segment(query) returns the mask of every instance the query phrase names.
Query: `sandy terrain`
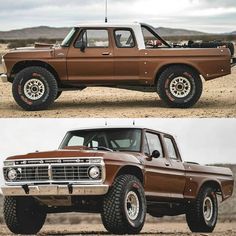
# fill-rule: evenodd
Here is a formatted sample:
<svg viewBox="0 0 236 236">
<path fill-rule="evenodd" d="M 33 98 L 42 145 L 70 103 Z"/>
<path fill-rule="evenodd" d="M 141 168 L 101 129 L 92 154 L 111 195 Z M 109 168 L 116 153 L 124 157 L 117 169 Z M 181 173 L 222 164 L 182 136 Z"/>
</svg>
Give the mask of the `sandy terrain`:
<svg viewBox="0 0 236 236">
<path fill-rule="evenodd" d="M 67 225 L 45 225 L 41 231 L 38 235 L 44 236 L 47 235 L 109 235 L 101 224 L 82 224 L 80 225 L 70 225 L 70 227 Z M 190 235 L 207 235 L 209 234 L 191 234 L 186 224 L 184 223 L 159 223 L 157 224 L 146 224 L 143 229 L 142 233 L 140 235 L 183 235 L 181 236 Z M 214 233 L 209 235 L 215 236 L 225 236 L 225 235 L 229 236 L 236 235 L 236 226 L 235 222 L 233 223 L 219 223 L 216 228 Z M 13 235 L 8 230 L 5 225 L 0 225 L 0 235 Z"/>
<path fill-rule="evenodd" d="M 0 55 L 4 54 L 7 50 L 7 48 L 8 44 L 0 44 Z"/>
<path fill-rule="evenodd" d="M 199 102 L 192 109 L 170 109 L 165 107 L 165 106 L 156 93 L 146 93 L 107 88 L 88 88 L 82 91 L 70 92 L 64 92 L 62 95 L 50 109 L 51 110 L 36 112 L 26 112 L 16 105 L 11 92 L 11 84 L 7 83 L 7 84 L 0 83 L 0 117 L 105 117 L 135 118 L 160 117 L 236 117 L 236 68 L 234 68 L 231 75 L 207 82 L 204 83 L 204 89 L 203 94 Z"/>
</svg>

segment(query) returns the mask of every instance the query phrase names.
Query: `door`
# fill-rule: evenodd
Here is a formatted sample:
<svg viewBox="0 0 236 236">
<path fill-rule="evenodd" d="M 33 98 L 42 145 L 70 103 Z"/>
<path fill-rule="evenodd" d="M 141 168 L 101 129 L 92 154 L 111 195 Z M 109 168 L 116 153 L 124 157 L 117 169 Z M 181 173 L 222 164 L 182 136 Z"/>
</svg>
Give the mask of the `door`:
<svg viewBox="0 0 236 236">
<path fill-rule="evenodd" d="M 178 197 L 182 198 L 183 196 L 185 186 L 186 182 L 185 169 L 180 156 L 179 151 L 176 144 L 174 139 L 170 136 L 164 136 L 164 141 L 166 150 L 166 154 L 168 157 L 170 164 L 171 165 L 167 167 L 170 177 L 169 178 L 172 184 L 171 187 L 171 196 L 174 197 Z"/>
<path fill-rule="evenodd" d="M 86 84 L 90 83 L 99 84 L 99 82 L 111 81 L 113 77 L 114 66 L 113 59 L 113 49 L 111 41 L 109 35 L 110 34 L 108 30 L 99 28 L 100 29 L 81 29 L 78 36 L 75 41 L 73 45 L 70 46 L 67 57 L 67 61 L 68 79 L 72 81 L 77 81 L 78 83 L 82 83 Z"/>
<path fill-rule="evenodd" d="M 129 28 L 116 28 L 113 33 L 114 39 L 113 37 L 114 45 L 114 80 L 117 84 L 117 82 L 123 83 L 127 85 L 127 81 L 130 84 L 134 83 L 133 84 L 137 85 L 137 82 L 139 82 L 140 75 L 139 74 L 139 58 L 138 47 L 134 34 L 133 30 Z"/>
<path fill-rule="evenodd" d="M 147 195 L 159 197 L 169 197 L 182 198 L 185 184 L 185 174 L 183 164 L 179 162 L 172 162 L 168 157 L 167 150 L 166 146 L 161 143 L 161 137 L 157 133 L 146 132 L 146 135 L 144 145 L 144 152 L 148 155 L 145 161 L 146 175 L 145 189 L 147 193 Z M 160 158 L 149 158 L 154 150 L 158 150 L 160 153 Z"/>
</svg>

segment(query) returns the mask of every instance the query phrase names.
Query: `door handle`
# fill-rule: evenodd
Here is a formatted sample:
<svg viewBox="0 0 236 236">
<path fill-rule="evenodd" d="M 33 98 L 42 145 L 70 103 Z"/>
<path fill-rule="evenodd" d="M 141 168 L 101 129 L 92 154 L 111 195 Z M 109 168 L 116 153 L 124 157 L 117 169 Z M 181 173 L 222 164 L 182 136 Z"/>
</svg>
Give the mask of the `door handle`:
<svg viewBox="0 0 236 236">
<path fill-rule="evenodd" d="M 109 52 L 103 52 L 102 55 L 106 56 L 107 54 L 107 56 L 112 54 Z"/>
<path fill-rule="evenodd" d="M 165 162 L 166 167 L 167 166 L 170 166 L 170 163 Z"/>
</svg>

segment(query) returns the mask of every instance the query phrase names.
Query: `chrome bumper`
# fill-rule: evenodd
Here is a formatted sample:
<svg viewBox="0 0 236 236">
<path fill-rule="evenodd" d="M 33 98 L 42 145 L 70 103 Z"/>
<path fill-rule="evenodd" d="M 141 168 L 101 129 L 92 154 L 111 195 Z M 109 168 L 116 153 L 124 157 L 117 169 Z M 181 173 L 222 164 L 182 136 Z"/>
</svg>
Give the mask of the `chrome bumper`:
<svg viewBox="0 0 236 236">
<path fill-rule="evenodd" d="M 3 195 L 8 196 L 55 196 L 62 195 L 60 196 L 73 195 L 104 195 L 108 192 L 109 186 L 107 185 L 47 185 L 29 186 L 25 185 L 23 186 L 5 186 L 1 187 Z"/>
<path fill-rule="evenodd" d="M 0 78 L 3 83 L 7 83 L 8 81 L 7 75 L 6 74 L 2 74 L 1 73 Z"/>
</svg>

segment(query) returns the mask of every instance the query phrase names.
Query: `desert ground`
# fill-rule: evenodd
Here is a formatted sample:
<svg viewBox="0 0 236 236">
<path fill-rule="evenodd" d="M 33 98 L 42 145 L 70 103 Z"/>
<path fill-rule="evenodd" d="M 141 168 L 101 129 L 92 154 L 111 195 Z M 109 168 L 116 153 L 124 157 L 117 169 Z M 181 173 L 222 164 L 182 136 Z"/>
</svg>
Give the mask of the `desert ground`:
<svg viewBox="0 0 236 236">
<path fill-rule="evenodd" d="M 82 91 L 64 92 L 61 96 L 49 110 L 36 112 L 27 112 L 21 109 L 15 102 L 12 96 L 11 87 L 10 83 L 5 83 L 0 82 L 0 117 L 49 117 L 53 118 L 68 117 L 99 117 L 108 118 L 112 117 L 129 118 L 170 117 L 168 118 L 185 117 L 236 117 L 236 66 L 232 70 L 232 74 L 212 81 L 204 82 L 204 90 L 202 96 L 197 104 L 193 108 L 187 109 L 173 109 L 167 108 L 163 102 L 161 101 L 156 93 L 146 93 L 109 88 L 102 88 L 98 87 L 94 88 L 88 88 Z M 2 71 L 2 67 L 0 63 L 0 74 Z M 4 45 L 2 45 L 2 51 L 4 51 Z"/>
<path fill-rule="evenodd" d="M 192 235 L 200 235 L 205 236 L 203 235 L 222 236 L 231 236 L 236 235 L 236 226 L 235 222 L 233 223 L 219 223 L 215 229 L 214 233 L 210 234 L 192 234 L 189 230 L 186 223 L 160 223 L 156 224 L 152 223 L 145 224 L 145 225 L 140 235 L 148 236 L 151 235 L 164 235 L 168 236 L 175 235 L 183 236 Z M 83 224 L 79 225 L 70 225 L 68 228 L 68 225 L 45 225 L 38 235 L 42 236 L 51 235 L 55 235 L 53 236 L 60 235 L 109 235 L 102 225 L 103 224 Z M 8 236 L 12 235 L 6 227 L 5 225 L 0 225 L 0 235 Z"/>
</svg>

